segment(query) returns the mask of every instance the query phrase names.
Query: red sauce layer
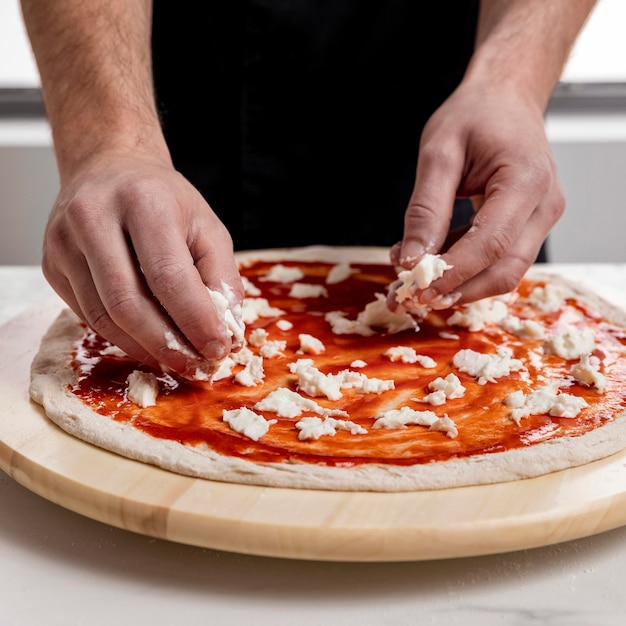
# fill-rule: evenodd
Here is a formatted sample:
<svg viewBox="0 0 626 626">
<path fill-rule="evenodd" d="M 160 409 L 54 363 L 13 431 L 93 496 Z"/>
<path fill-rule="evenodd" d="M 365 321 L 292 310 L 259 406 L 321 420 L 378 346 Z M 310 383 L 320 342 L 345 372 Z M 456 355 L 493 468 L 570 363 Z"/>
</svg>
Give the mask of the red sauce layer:
<svg viewBox="0 0 626 626">
<path fill-rule="evenodd" d="M 129 359 L 101 354 L 109 344 L 89 331 L 75 352 L 74 366 L 80 375 L 72 391 L 94 410 L 119 422 L 126 422 L 153 437 L 177 441 L 188 446 L 206 446 L 223 455 L 239 457 L 255 462 L 299 462 L 336 466 L 372 463 L 410 465 L 524 447 L 554 438 L 580 436 L 613 419 L 626 405 L 626 332 L 620 327 L 606 322 L 578 301 L 568 300 L 557 313 L 543 313 L 525 301 L 532 287 L 542 284 L 524 280 L 509 308 L 513 316 L 530 317 L 544 325 L 548 334 L 567 328 L 589 327 L 595 336 L 596 352 L 607 381 L 605 394 L 575 383 L 561 391 L 583 397 L 589 405 L 575 419 L 533 414 L 516 425 L 503 401 L 510 392 L 520 389 L 526 394 L 554 378 L 569 378 L 572 362 L 542 352 L 543 339 L 522 340 L 494 325 L 477 332 L 442 325 L 453 311 L 441 312 L 420 323 L 420 330 L 391 334 L 381 332 L 371 337 L 333 334 L 322 313 L 341 309 L 351 320 L 396 278 L 392 268 L 385 265 L 352 264 L 356 272 L 340 284 L 326 285 L 324 280 L 332 264 L 283 262 L 300 267 L 307 276 L 298 282 L 325 285 L 329 296 L 299 300 L 288 297 L 291 285 L 259 281 L 275 263 L 257 262 L 241 270 L 273 305 L 287 312 L 280 318 L 262 318 L 246 328 L 247 337 L 256 328 L 265 327 L 271 340 L 287 340 L 287 347 L 282 358 L 264 359 L 265 383 L 254 387 L 243 387 L 229 378 L 211 383 L 180 381 L 171 386 L 161 372 L 161 390 L 156 406 L 141 409 L 126 398 L 126 377 L 135 369 L 150 371 Z M 350 419 L 369 431 L 363 436 L 341 431 L 314 441 L 299 441 L 295 423 L 301 418 L 278 418 L 275 413 L 255 411 L 276 422 L 258 442 L 232 430 L 222 418 L 223 409 L 251 408 L 274 388 L 285 386 L 297 392 L 296 377 L 287 366 L 299 358 L 311 358 L 324 374 L 347 369 L 356 358 L 367 363 L 357 370 L 369 377 L 395 380 L 395 389 L 381 394 L 364 394 L 348 389 L 337 403 L 322 397 L 313 398 L 319 405 L 346 410 Z M 522 360 L 527 369 L 482 385 L 453 366 L 452 360 L 457 351 L 468 347 L 480 353 L 494 353 L 502 346 L 512 349 L 514 357 Z M 451 417 L 459 431 L 455 439 L 418 425 L 399 430 L 371 429 L 378 412 L 406 405 Z M 466 388 L 465 396 L 434 407 L 410 399 L 427 395 L 430 381 L 454 372 Z M 432 357 L 438 365 L 432 369 L 390 360 L 382 354 L 391 346 L 413 346 L 418 354 Z M 323 356 L 298 354 L 300 333 L 309 333 L 326 344 Z M 277 319 L 289 319 L 294 327 L 286 332 L 276 326 Z M 441 338 L 441 330 L 457 334 L 457 339 Z"/>
</svg>

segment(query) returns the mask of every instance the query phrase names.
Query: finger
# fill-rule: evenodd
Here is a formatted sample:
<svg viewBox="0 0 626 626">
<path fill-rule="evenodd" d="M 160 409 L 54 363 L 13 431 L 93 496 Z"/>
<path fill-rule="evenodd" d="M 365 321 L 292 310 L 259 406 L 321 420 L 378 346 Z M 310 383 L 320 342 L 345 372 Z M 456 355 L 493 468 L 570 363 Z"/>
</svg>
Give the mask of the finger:
<svg viewBox="0 0 626 626">
<path fill-rule="evenodd" d="M 452 265 L 452 269 L 448 271 L 426 291 L 421 296 L 421 300 L 426 304 L 435 296 L 449 293 L 459 288 L 465 282 L 505 256 L 519 238 L 531 215 L 541 206 L 540 212 L 544 211 L 543 199 L 548 197 L 553 180 L 545 170 L 531 170 L 518 167 L 502 166 L 488 181 L 483 204 L 474 217 L 471 228 L 449 250 L 444 256 L 447 263 Z"/>
<path fill-rule="evenodd" d="M 432 143 L 425 143 L 420 149 L 420 155 L 417 168 L 415 185 L 405 214 L 404 233 L 398 260 L 402 266 L 410 268 L 426 253 L 435 253 L 440 250 L 449 230 L 456 193 L 460 181 L 463 164 L 461 152 L 453 145 L 448 148 L 442 144 L 433 147 Z"/>
<path fill-rule="evenodd" d="M 155 364 L 165 371 L 172 371 L 186 378 L 208 379 L 217 366 L 214 360 L 201 355 L 188 343 L 169 318 L 166 311 L 150 292 L 139 266 L 122 232 L 118 230 L 112 234 L 105 247 L 101 246 L 97 237 L 92 233 L 88 257 L 89 273 L 72 278 L 72 287 L 88 324 L 99 334 L 116 345 L 135 358 L 141 358 L 142 352 L 151 356 L 141 361 Z M 91 288 L 90 278 L 95 289 Z"/>
<path fill-rule="evenodd" d="M 217 228 L 203 228 L 191 248 L 191 252 L 195 265 L 204 285 L 214 294 L 219 293 L 225 296 L 229 311 L 224 311 L 216 304 L 218 315 L 226 315 L 227 327 L 231 336 L 231 350 L 236 351 L 240 350 L 244 344 L 244 326 L 242 312 L 242 307 L 245 291 L 234 255 L 231 238 L 221 223 Z"/>
<path fill-rule="evenodd" d="M 70 308 L 80 319 L 104 338 L 120 348 L 130 356 L 140 362 L 153 366 L 158 366 L 157 361 L 139 344 L 115 325 L 108 316 L 93 282 L 89 268 L 83 255 L 74 249 L 71 253 L 66 247 L 63 254 L 51 255 L 44 251 L 42 270 L 49 283 Z"/>
<path fill-rule="evenodd" d="M 192 225 L 178 224 L 166 230 L 162 228 L 163 221 L 147 229 L 130 221 L 129 230 L 148 286 L 189 343 L 208 360 L 222 359 L 231 350 L 233 333 L 226 315 L 234 305 L 242 299 L 242 287 L 235 267 L 231 267 L 226 259 L 234 266 L 231 238 L 217 219 L 210 217 L 208 205 L 202 200 L 193 214 L 198 216 L 198 222 Z M 208 288 L 221 293 L 228 301 L 227 310 L 217 310 Z M 236 292 L 225 281 L 219 272 L 229 266 L 229 277 L 235 284 Z M 196 262 L 201 262 L 206 280 Z M 238 284 L 232 279 L 233 275 L 237 277 Z M 163 214 L 163 210 L 157 209 L 157 214 Z M 169 206 L 166 212 L 171 213 Z"/>
<path fill-rule="evenodd" d="M 444 280 L 448 278 L 445 274 L 427 293 L 422 294 L 422 300 L 429 300 L 438 293 L 448 293 L 452 291 L 460 294 L 459 303 L 466 303 L 490 296 L 509 292 L 516 287 L 526 271 L 534 262 L 541 247 L 549 233 L 564 211 L 565 202 L 560 185 L 555 181 L 554 188 L 538 205 L 527 220 L 520 226 L 512 225 L 512 240 L 505 253 L 476 272 L 469 273 L 468 277 L 459 284 L 449 289 Z M 461 248 L 472 242 L 470 238 L 473 233 L 469 233 L 450 249 L 447 260 L 468 254 Z M 476 231 L 484 227 L 479 220 Z M 480 234 L 473 234 L 478 240 Z M 474 245 L 481 245 L 474 240 Z"/>
</svg>

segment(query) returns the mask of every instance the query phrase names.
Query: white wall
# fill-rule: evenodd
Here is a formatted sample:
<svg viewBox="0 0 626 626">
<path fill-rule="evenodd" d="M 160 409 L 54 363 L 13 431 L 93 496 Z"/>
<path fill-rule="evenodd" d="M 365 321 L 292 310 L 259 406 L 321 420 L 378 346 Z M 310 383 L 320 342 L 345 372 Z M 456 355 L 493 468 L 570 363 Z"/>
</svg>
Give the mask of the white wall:
<svg viewBox="0 0 626 626">
<path fill-rule="evenodd" d="M 547 127 L 567 201 L 567 211 L 550 236 L 549 255 L 553 262 L 626 262 L 626 247 L 623 242 L 626 231 L 626 203 L 623 197 L 623 181 L 626 170 L 626 111 L 609 114 L 592 112 L 580 115 L 558 112 L 548 114 Z M 51 146 L 49 131 L 44 121 L 0 121 L 0 263 L 30 264 L 40 262 L 41 241 L 47 213 L 56 196 L 58 182 Z M 622 34 L 626 18 L 626 0 L 600 0 L 573 52 L 563 77 L 564 81 L 578 83 L 626 82 L 626 39 Z M 0 86 L 38 86 L 37 73 L 21 22 L 17 0 L 0 0 Z"/>
</svg>

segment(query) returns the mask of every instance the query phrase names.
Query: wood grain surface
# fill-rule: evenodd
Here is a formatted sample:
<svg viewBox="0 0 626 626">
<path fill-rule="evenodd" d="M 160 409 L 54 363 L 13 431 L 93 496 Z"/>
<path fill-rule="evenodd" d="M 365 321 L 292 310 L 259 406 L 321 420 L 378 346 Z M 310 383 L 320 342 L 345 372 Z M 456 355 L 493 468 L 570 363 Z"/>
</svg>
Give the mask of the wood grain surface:
<svg viewBox="0 0 626 626">
<path fill-rule="evenodd" d="M 188 544 L 234 552 L 277 557 L 335 561 L 410 561 L 498 553 L 549 545 L 595 534 L 626 524 L 626 452 L 584 466 L 528 480 L 467 488 L 401 493 L 339 492 L 283 489 L 238 485 L 184 477 L 112 454 L 71 437 L 50 422 L 28 395 L 29 367 L 42 335 L 63 306 L 55 297 L 40 304 L 0 327 L 0 468 L 30 490 L 63 507 L 99 521 L 142 534 Z"/>
</svg>

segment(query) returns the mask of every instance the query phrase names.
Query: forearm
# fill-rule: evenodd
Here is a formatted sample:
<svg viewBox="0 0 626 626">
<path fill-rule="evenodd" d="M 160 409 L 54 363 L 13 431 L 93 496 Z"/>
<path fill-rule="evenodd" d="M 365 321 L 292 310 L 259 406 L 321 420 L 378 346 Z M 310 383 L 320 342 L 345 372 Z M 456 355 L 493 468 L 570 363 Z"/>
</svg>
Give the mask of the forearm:
<svg viewBox="0 0 626 626">
<path fill-rule="evenodd" d="M 21 0 L 24 19 L 39 70 L 46 111 L 52 129 L 57 159 L 61 176 L 93 153 L 104 150 L 124 152 L 131 150 L 156 151 L 164 157 L 167 153 L 161 132 L 153 92 L 150 43 L 151 31 L 151 0 L 56 0 L 52 3 L 39 0 Z"/>
<path fill-rule="evenodd" d="M 597 0 L 482 0 L 477 36 L 476 51 L 466 74 L 466 80 L 510 87 L 518 93 L 525 94 L 544 109 L 561 74 L 576 39 Z"/>
</svg>

